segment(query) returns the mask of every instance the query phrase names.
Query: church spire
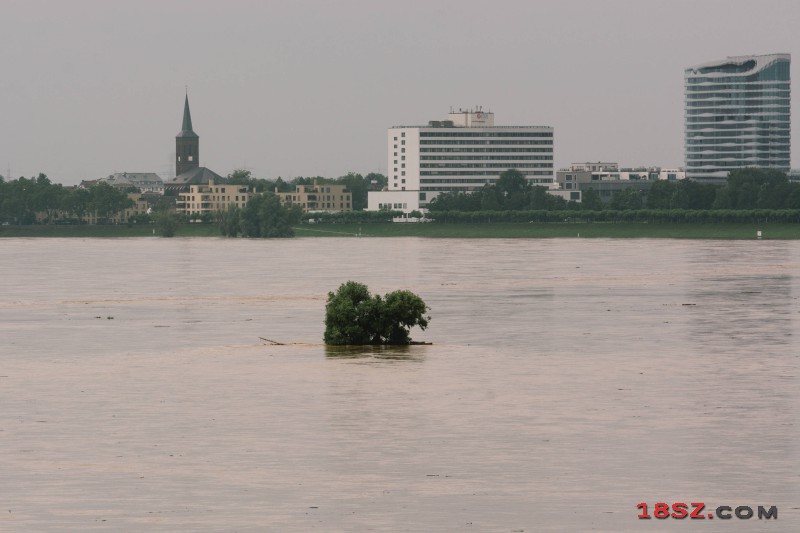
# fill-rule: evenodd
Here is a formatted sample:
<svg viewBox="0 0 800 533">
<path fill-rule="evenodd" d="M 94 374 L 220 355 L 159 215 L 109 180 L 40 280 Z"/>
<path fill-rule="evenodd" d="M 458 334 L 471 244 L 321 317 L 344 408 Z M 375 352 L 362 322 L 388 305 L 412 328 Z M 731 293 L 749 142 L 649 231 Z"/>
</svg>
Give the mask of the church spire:
<svg viewBox="0 0 800 533">
<path fill-rule="evenodd" d="M 197 134 L 193 131 L 190 111 L 188 99 L 188 91 L 185 98 L 184 112 L 183 117 L 182 128 L 177 137 L 197 137 Z"/>
<path fill-rule="evenodd" d="M 199 167 L 199 136 L 193 131 L 187 93 L 185 100 L 182 129 L 176 137 L 176 177 L 184 173 Z"/>
</svg>

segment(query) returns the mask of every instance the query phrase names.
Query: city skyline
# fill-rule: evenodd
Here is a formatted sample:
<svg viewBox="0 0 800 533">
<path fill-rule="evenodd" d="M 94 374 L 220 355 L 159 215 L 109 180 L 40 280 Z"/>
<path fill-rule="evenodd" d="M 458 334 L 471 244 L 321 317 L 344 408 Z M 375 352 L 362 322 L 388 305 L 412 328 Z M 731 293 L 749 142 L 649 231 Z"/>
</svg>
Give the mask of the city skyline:
<svg viewBox="0 0 800 533">
<path fill-rule="evenodd" d="M 135 5 L 111 5 L 93 0 L 58 4 L 12 1 L 4 3 L 5 30 L 0 33 L 0 54 L 6 71 L 0 73 L 0 174 L 13 178 L 45 172 L 51 179 L 69 185 L 119 172 L 157 172 L 166 180 L 174 175 L 174 139 L 181 126 L 184 91 L 188 85 L 195 131 L 204 139 L 200 164 L 224 174 L 245 167 L 258 177 L 338 176 L 351 172 L 386 174 L 385 129 L 402 124 L 422 124 L 441 118 L 443 109 L 479 106 L 494 112 L 497 124 L 553 126 L 556 169 L 575 161 L 610 160 L 626 165 L 683 166 L 684 115 L 683 72 L 689 66 L 730 56 L 781 53 L 797 55 L 795 23 L 800 15 L 800 4 L 784 1 L 769 2 L 770 9 L 744 1 L 674 2 L 501 2 L 488 9 L 476 2 L 409 3 L 403 6 L 373 5 L 367 2 L 301 3 L 239 1 L 223 6 L 210 2 L 142 2 Z M 798 94 L 794 91 L 792 133 L 797 138 Z M 791 167 L 800 166 L 797 141 L 791 150 Z"/>
</svg>

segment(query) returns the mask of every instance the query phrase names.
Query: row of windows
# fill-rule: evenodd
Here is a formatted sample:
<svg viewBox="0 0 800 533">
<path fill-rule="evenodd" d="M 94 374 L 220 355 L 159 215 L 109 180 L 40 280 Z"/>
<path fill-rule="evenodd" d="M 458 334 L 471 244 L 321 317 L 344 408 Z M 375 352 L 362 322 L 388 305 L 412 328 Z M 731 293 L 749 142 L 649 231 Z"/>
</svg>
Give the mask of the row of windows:
<svg viewBox="0 0 800 533">
<path fill-rule="evenodd" d="M 788 89 L 784 90 L 761 90 L 759 87 L 753 90 L 732 92 L 711 92 L 691 95 L 691 101 L 699 101 L 716 98 L 725 99 L 740 99 L 765 98 L 769 97 L 788 98 L 790 97 L 790 92 Z"/>
<path fill-rule="evenodd" d="M 449 156 L 421 156 L 419 160 L 428 161 L 434 160 L 439 161 L 485 161 L 489 160 L 494 161 L 501 161 L 505 160 L 512 161 L 529 161 L 533 160 L 540 161 L 552 161 L 553 157 L 551 156 L 453 156 L 447 155 Z"/>
<path fill-rule="evenodd" d="M 781 82 L 777 83 L 771 83 L 749 84 L 745 83 L 731 84 L 710 83 L 702 86 L 696 85 L 686 87 L 686 91 L 690 93 L 700 92 L 723 91 L 736 91 L 759 90 L 786 90 L 789 86 L 789 82 Z"/>
<path fill-rule="evenodd" d="M 503 163 L 476 163 L 472 164 L 468 163 L 426 163 L 420 164 L 420 168 L 461 168 L 465 169 L 484 168 L 508 169 L 510 165 Z M 534 163 L 516 164 L 512 166 L 519 170 L 530 168 L 553 168 L 552 162 L 550 163 Z"/>
<path fill-rule="evenodd" d="M 424 184 L 447 183 L 464 183 L 477 184 L 494 183 L 497 179 L 497 175 L 492 178 L 474 178 L 452 179 L 445 178 L 433 179 L 421 179 L 420 182 Z M 527 180 L 531 183 L 553 183 L 553 178 L 535 178 Z"/>
<path fill-rule="evenodd" d="M 728 121 L 727 123 L 723 122 L 693 122 L 687 125 L 687 130 L 707 130 L 711 131 L 732 130 L 736 130 L 744 132 L 763 134 L 771 133 L 779 135 L 784 131 L 788 133 L 789 129 L 789 124 L 782 121 L 779 123 L 774 122 L 768 123 L 759 123 L 747 124 L 740 121 Z"/>
<path fill-rule="evenodd" d="M 761 144 L 759 145 L 745 145 L 729 147 L 727 146 L 687 146 L 686 148 L 687 152 L 698 153 L 706 152 L 715 153 L 736 153 L 759 152 L 771 152 L 776 151 L 772 144 Z M 785 150 L 789 152 L 789 147 L 787 143 Z M 777 151 L 781 151 L 779 148 Z"/>
<path fill-rule="evenodd" d="M 684 110 L 686 115 L 700 115 L 705 114 L 714 115 L 724 113 L 728 114 L 732 113 L 738 115 L 750 113 L 787 114 L 791 111 L 787 101 L 786 105 L 782 104 L 753 106 L 732 105 L 728 106 L 714 105 L 688 109 Z"/>
<path fill-rule="evenodd" d="M 737 108 L 744 106 L 788 106 L 790 101 L 788 97 L 778 97 L 767 99 L 760 97 L 749 98 L 741 97 L 736 97 L 716 98 L 713 100 L 694 100 L 686 102 L 686 107 L 691 109 L 698 108 L 702 108 L 717 109 L 729 106 Z"/>
<path fill-rule="evenodd" d="M 706 166 L 710 166 L 722 168 L 740 168 L 744 165 L 740 160 L 730 161 L 725 161 L 711 160 Z M 754 164 L 772 167 L 773 166 L 779 166 L 782 162 L 788 169 L 789 163 L 789 159 L 768 159 L 770 160 L 748 161 L 748 164 Z M 697 165 L 697 163 L 693 163 L 693 165 L 686 165 L 693 167 Z"/>
<path fill-rule="evenodd" d="M 475 186 L 465 186 L 463 187 L 421 187 L 421 191 L 431 191 L 446 192 L 459 191 L 472 190 L 476 188 Z"/>
<path fill-rule="evenodd" d="M 750 161 L 789 160 L 789 154 L 787 153 L 782 156 L 779 154 L 768 152 L 769 153 L 749 154 L 687 154 L 686 157 L 687 160 L 697 161 L 701 160 L 716 161 L 726 160 L 735 161 L 741 161 L 745 160 Z"/>
<path fill-rule="evenodd" d="M 554 149 L 550 148 L 462 148 L 420 148 L 420 153 L 552 153 Z"/>
<path fill-rule="evenodd" d="M 393 209 L 407 209 L 407 203 L 380 203 L 378 204 L 378 208 L 379 210 L 386 209 L 390 210 Z"/>
<path fill-rule="evenodd" d="M 498 172 L 484 171 L 421 171 L 419 176 L 498 176 Z M 550 176 L 552 175 L 552 171 L 529 171 L 523 173 L 527 175 L 533 175 Z"/>
<path fill-rule="evenodd" d="M 717 123 L 713 124 L 705 124 L 687 125 L 687 137 L 703 137 L 750 136 L 754 138 L 763 137 L 789 137 L 790 133 L 790 129 L 787 125 L 761 124 L 742 124 Z"/>
<path fill-rule="evenodd" d="M 553 140 L 546 141 L 542 140 L 462 140 L 419 140 L 420 145 L 544 145 L 553 146 Z"/>
<path fill-rule="evenodd" d="M 542 137 L 553 138 L 553 132 L 470 132 L 466 131 L 460 132 L 428 132 L 420 131 L 420 137 L 483 137 L 481 138 L 490 137 Z"/>
<path fill-rule="evenodd" d="M 781 120 L 776 117 L 770 118 L 771 117 L 743 115 L 739 117 L 735 115 L 728 115 L 728 116 L 693 118 L 688 118 L 684 121 L 693 129 L 701 129 L 705 128 L 718 129 L 734 129 L 761 130 L 766 131 L 771 128 L 776 129 L 782 128 L 789 130 L 789 120 Z"/>
<path fill-rule="evenodd" d="M 240 199 L 240 196 L 227 195 L 223 196 L 212 196 L 200 193 L 185 193 L 179 195 L 179 201 L 197 201 L 208 202 L 213 201 L 217 202 L 226 201 L 232 201 L 234 198 L 237 203 Z M 249 197 L 242 195 L 241 199 L 245 200 Z"/>
<path fill-rule="evenodd" d="M 785 140 L 780 138 L 776 139 L 771 135 L 768 142 L 762 139 L 754 138 L 748 139 L 732 138 L 724 140 L 718 139 L 719 138 L 704 140 L 687 140 L 685 144 L 695 146 L 709 146 L 732 145 L 756 145 L 763 144 L 771 146 L 780 145 L 784 145 L 789 146 L 789 140 L 788 135 Z"/>
</svg>

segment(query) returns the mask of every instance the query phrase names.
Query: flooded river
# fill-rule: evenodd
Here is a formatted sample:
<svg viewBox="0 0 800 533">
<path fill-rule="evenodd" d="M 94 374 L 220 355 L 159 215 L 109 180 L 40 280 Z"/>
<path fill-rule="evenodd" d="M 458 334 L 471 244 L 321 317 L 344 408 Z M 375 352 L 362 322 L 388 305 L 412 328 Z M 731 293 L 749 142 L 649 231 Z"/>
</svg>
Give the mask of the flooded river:
<svg viewBox="0 0 800 533">
<path fill-rule="evenodd" d="M 0 531 L 463 531 L 486 532 L 585 531 L 800 531 L 800 241 L 706 241 L 577 239 L 515 240 L 332 238 L 277 241 L 206 239 L 0 239 Z M 430 328 L 411 337 L 434 345 L 399 348 L 335 349 L 321 345 L 326 295 L 347 280 L 362 281 L 378 294 L 405 287 L 419 294 L 431 308 Z M 707 514 L 719 506 L 777 506 L 779 520 L 638 520 L 642 501 L 652 514 L 656 502 L 705 502 Z"/>
</svg>

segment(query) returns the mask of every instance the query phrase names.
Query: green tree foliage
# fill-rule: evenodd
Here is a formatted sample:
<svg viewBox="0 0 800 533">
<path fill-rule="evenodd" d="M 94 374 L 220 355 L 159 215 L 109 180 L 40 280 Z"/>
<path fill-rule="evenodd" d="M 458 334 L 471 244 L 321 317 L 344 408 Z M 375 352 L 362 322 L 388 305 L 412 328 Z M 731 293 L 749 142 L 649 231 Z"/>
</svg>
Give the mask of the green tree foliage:
<svg viewBox="0 0 800 533">
<path fill-rule="evenodd" d="M 155 224 L 158 234 L 163 237 L 173 237 L 177 230 L 178 222 L 175 214 L 169 211 L 161 211 L 156 214 L 155 219 Z"/>
<path fill-rule="evenodd" d="M 590 188 L 582 192 L 581 209 L 591 211 L 599 210 L 603 210 L 603 202 L 600 196 L 599 192 L 592 188 Z"/>
<path fill-rule="evenodd" d="M 661 180 L 653 182 L 648 191 L 645 203 L 646 207 L 656 209 L 711 209 L 718 195 L 719 186 L 712 184 L 705 184 L 691 180 L 686 179 L 677 181 L 671 181 Z"/>
<path fill-rule="evenodd" d="M 236 237 L 241 233 L 241 226 L 240 222 L 241 210 L 235 205 L 231 204 L 226 211 L 222 212 L 219 220 L 220 230 L 223 236 Z"/>
<path fill-rule="evenodd" d="M 246 206 L 241 211 L 239 217 L 239 228 L 243 236 L 248 237 L 272 238 L 293 237 L 294 233 L 292 226 L 300 221 L 303 211 L 297 206 L 286 206 L 281 203 L 280 199 L 275 193 L 266 192 L 252 197 Z"/>
<path fill-rule="evenodd" d="M 628 188 L 616 192 L 612 198 L 609 208 L 616 210 L 628 210 L 639 209 L 643 206 L 642 193 L 638 190 L 632 188 Z"/>
<path fill-rule="evenodd" d="M 253 177 L 250 170 L 242 169 L 236 169 L 226 177 L 227 182 L 232 185 L 246 185 L 252 190 L 256 192 L 274 191 L 276 186 L 276 182 L 264 179 L 261 179 Z"/>
<path fill-rule="evenodd" d="M 133 201 L 128 198 L 127 194 L 117 189 L 105 182 L 101 182 L 90 188 L 89 205 L 90 210 L 96 212 L 99 220 L 105 222 L 113 215 L 133 205 Z"/>
<path fill-rule="evenodd" d="M 352 210 L 362 210 L 367 208 L 367 203 L 369 186 L 369 182 L 360 174 L 353 173 L 349 173 L 346 175 L 341 177 L 336 180 L 339 184 L 345 185 L 347 190 L 352 194 Z"/>
<path fill-rule="evenodd" d="M 800 194 L 800 184 L 789 182 L 787 176 L 781 171 L 770 169 L 746 168 L 731 171 L 727 181 L 720 191 L 720 196 L 715 203 L 715 207 L 721 208 L 740 209 L 767 208 L 773 209 L 788 208 L 800 208 L 796 202 Z"/>
<path fill-rule="evenodd" d="M 407 290 L 400 290 L 388 293 L 383 298 L 378 295 L 371 295 L 366 285 L 351 280 L 340 286 L 335 293 L 329 293 L 326 306 L 324 342 L 331 345 L 410 344 L 409 330 L 418 325 L 423 331 L 428 325 L 429 317 L 424 315 L 429 309 L 420 297 Z"/>
<path fill-rule="evenodd" d="M 373 172 L 368 174 L 364 177 L 368 184 L 369 190 L 378 191 L 383 190 L 383 188 L 388 186 L 388 179 L 385 175 L 378 173 Z"/>
<path fill-rule="evenodd" d="M 511 169 L 502 173 L 495 184 L 486 184 L 479 190 L 471 192 L 454 191 L 438 194 L 428 205 L 428 209 L 432 212 L 461 211 L 496 211 L 538 209 L 569 209 L 569 203 L 563 199 L 547 193 L 547 188 L 539 185 L 531 186 L 529 182 L 521 172 Z"/>
</svg>

